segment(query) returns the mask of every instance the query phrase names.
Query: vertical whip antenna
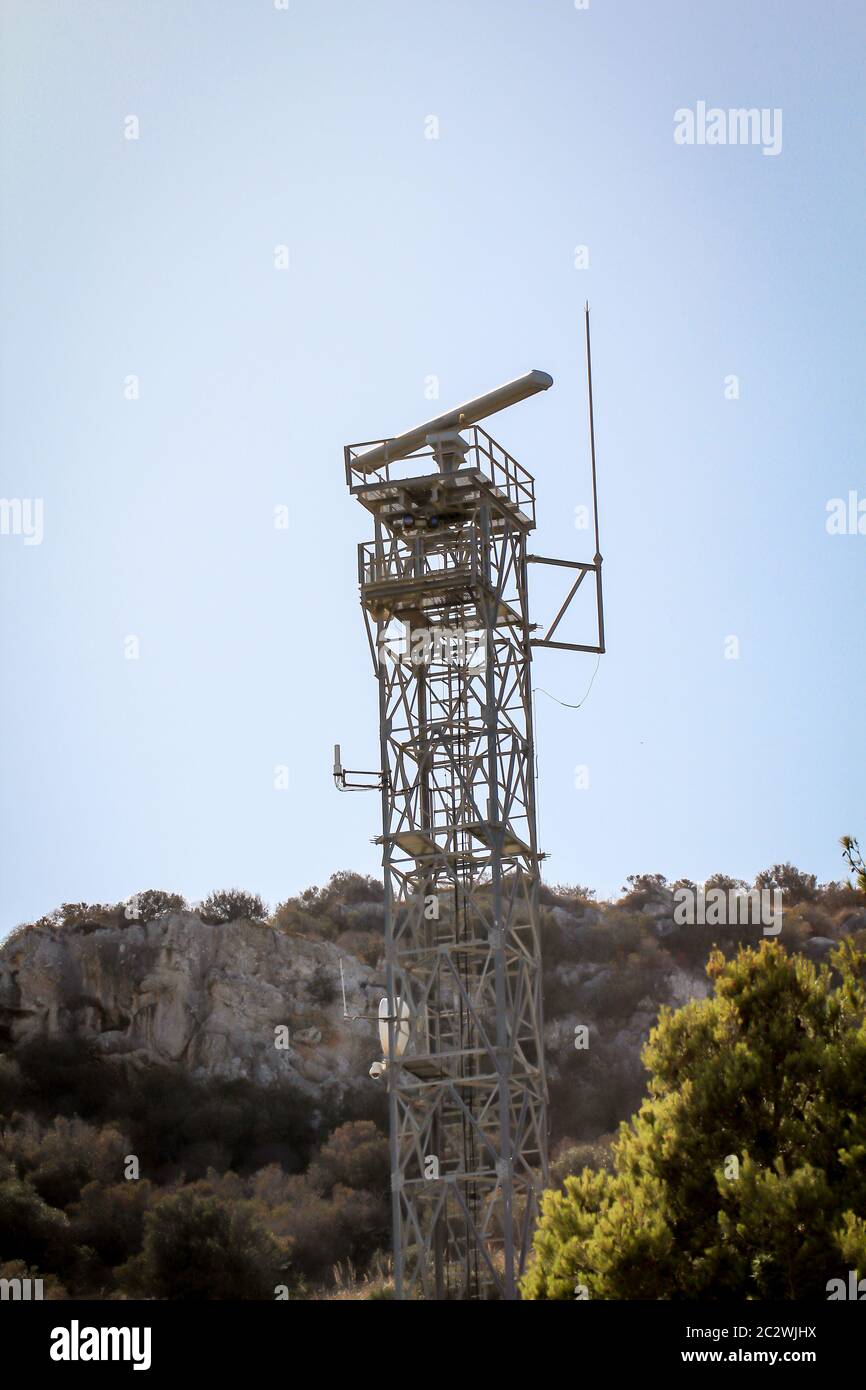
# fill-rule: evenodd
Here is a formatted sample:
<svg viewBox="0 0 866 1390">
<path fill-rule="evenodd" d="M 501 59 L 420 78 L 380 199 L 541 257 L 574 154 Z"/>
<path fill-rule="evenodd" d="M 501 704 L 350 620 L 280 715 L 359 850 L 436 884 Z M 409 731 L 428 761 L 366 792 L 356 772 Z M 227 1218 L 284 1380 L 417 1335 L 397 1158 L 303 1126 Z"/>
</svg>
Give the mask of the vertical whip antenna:
<svg viewBox="0 0 866 1390">
<path fill-rule="evenodd" d="M 590 310 L 588 300 L 585 304 L 585 327 L 587 378 L 589 421 L 593 500 L 595 547 L 595 564 L 601 561 L 599 542 L 596 457 L 594 423 L 591 354 L 590 323 Z"/>
<path fill-rule="evenodd" d="M 585 326 L 588 400 L 592 484 L 595 548 L 594 563 L 596 578 L 598 634 L 598 642 L 600 653 L 605 651 L 602 579 L 601 573 L 602 557 L 600 552 L 595 438 L 592 379 L 590 327 L 590 311 L 588 301 L 585 301 Z"/>
</svg>

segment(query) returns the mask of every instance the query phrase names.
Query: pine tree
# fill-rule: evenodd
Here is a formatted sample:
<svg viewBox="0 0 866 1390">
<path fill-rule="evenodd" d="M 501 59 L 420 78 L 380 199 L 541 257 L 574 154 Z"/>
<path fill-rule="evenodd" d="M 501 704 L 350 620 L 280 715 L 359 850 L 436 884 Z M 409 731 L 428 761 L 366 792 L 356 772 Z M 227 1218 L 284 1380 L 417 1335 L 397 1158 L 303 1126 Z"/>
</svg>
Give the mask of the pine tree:
<svg viewBox="0 0 866 1390">
<path fill-rule="evenodd" d="M 664 1009 L 643 1053 L 651 1077 L 647 1098 L 634 1118 L 622 1127 L 615 1148 L 615 1172 L 567 1177 L 563 1190 L 545 1194 L 531 1266 L 523 1282 L 523 1296 L 531 1299 L 592 1298 L 615 1299 L 826 1299 L 827 1282 L 856 1266 L 866 1275 L 866 956 L 846 941 L 832 956 L 836 974 L 767 940 L 757 949 L 744 949 L 730 962 L 714 951 L 706 967 L 715 993 L 674 1012 Z"/>
</svg>

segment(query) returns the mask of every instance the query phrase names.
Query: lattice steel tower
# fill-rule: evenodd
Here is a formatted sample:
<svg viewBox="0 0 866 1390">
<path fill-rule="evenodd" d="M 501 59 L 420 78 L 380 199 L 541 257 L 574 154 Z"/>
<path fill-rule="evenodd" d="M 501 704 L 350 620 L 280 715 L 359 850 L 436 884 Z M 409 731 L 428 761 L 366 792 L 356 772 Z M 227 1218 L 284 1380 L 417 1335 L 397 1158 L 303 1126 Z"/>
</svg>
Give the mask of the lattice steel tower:
<svg viewBox="0 0 866 1390">
<path fill-rule="evenodd" d="M 529 1252 L 539 1185 L 547 1179 L 546 1094 L 538 912 L 539 849 L 537 844 L 530 662 L 534 644 L 603 651 L 598 543 L 592 564 L 528 556 L 527 539 L 535 524 L 534 481 L 476 422 L 553 383 L 537 371 L 395 439 L 348 446 L 344 453 L 350 490 L 374 517 L 375 539 L 358 547 L 360 595 L 379 689 L 381 769 L 369 774 L 347 772 L 334 760 L 339 786 L 375 785 L 381 789 L 387 974 L 380 1026 L 389 1099 L 395 1272 L 398 1298 L 513 1298 Z M 532 635 L 526 577 L 531 562 L 560 564 L 578 571 L 571 593 L 544 638 Z M 591 646 L 549 641 L 572 596 L 588 573 L 595 573 L 598 598 L 598 641 Z"/>
</svg>

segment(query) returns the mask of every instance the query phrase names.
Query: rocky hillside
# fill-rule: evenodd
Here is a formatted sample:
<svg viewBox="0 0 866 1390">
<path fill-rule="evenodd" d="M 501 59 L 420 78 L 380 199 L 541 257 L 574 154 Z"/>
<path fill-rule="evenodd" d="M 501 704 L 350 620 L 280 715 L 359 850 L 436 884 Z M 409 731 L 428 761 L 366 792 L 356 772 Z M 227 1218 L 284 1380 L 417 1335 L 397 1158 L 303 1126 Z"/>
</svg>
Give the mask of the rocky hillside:
<svg viewBox="0 0 866 1390">
<path fill-rule="evenodd" d="M 140 895 L 150 908 L 66 906 L 42 921 L 19 929 L 0 946 L 0 1046 L 13 1051 L 36 1040 L 77 1039 L 119 1067 L 175 1066 L 195 1080 L 239 1078 L 263 1087 L 287 1084 L 333 1114 L 349 1099 L 353 1113 L 364 1113 L 365 1098 L 377 1090 L 366 1073 L 378 1050 L 373 1022 L 343 1019 L 340 964 L 351 1013 L 362 1013 L 380 997 L 383 980 L 381 886 L 358 875 L 345 873 L 281 906 L 268 917 L 259 899 L 243 894 L 216 895 L 194 912 L 170 894 Z M 703 966 L 714 943 L 729 954 L 742 942 L 760 940 L 759 929 L 675 925 L 672 887 L 658 874 L 631 877 L 618 902 L 597 904 L 584 889 L 543 889 L 542 906 L 547 1051 L 553 1140 L 590 1140 L 610 1131 L 638 1105 L 645 1081 L 639 1053 L 662 1004 L 676 1007 L 707 992 Z M 842 934 L 866 928 L 862 899 L 845 884 L 818 886 L 812 877 L 778 865 L 763 877 L 785 886 L 784 943 L 822 960 Z M 575 1029 L 583 1024 L 590 1030 L 587 1049 L 575 1049 Z M 220 920 L 244 909 L 250 919 Z"/>
<path fill-rule="evenodd" d="M 341 958 L 348 994 L 357 999 L 374 977 L 371 968 L 331 943 L 292 936 L 247 920 L 213 925 L 190 911 L 170 912 L 146 923 L 90 924 L 76 928 L 44 924 L 22 933 L 0 949 L 0 1031 L 13 1048 L 39 1039 L 78 1038 L 92 1041 L 105 1057 L 136 1068 L 150 1064 L 177 1065 L 196 1078 L 244 1078 L 265 1086 L 288 1080 L 313 1097 L 323 1088 L 354 1088 L 375 1054 L 368 1026 L 344 1021 L 338 988 Z"/>
<path fill-rule="evenodd" d="M 351 1014 L 370 1013 L 383 990 L 381 884 L 343 872 L 269 912 L 257 897 L 233 890 L 213 895 L 193 911 L 178 895 L 152 891 L 117 905 L 68 904 L 35 923 L 17 928 L 0 946 L 0 1278 L 44 1277 L 50 1298 L 258 1298 L 323 1296 L 388 1297 L 390 1177 L 384 1091 L 367 1077 L 379 1047 L 373 1020 L 343 1018 L 340 965 Z M 640 1050 L 663 1005 L 677 1006 L 707 992 L 704 964 L 714 942 L 728 955 L 761 937 L 761 928 L 678 925 L 672 888 L 659 875 L 632 876 L 616 902 L 596 903 L 583 888 L 542 889 L 541 915 L 553 1181 L 585 1166 L 609 1166 L 611 1131 L 637 1108 L 646 1088 Z M 822 961 L 845 934 L 866 946 L 864 896 L 843 884 L 823 885 L 785 864 L 760 877 L 784 891 L 783 945 Z M 189 1262 L 192 1246 L 212 1257 Z"/>
</svg>

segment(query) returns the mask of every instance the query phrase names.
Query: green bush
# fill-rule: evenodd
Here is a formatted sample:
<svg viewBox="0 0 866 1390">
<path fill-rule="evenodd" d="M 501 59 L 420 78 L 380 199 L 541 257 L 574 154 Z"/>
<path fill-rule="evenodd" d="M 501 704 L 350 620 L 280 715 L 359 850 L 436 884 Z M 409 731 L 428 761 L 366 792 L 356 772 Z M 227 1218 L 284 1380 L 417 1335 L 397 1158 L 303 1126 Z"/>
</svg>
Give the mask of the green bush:
<svg viewBox="0 0 866 1390">
<path fill-rule="evenodd" d="M 161 890 L 146 890 L 132 896 L 126 906 L 124 915 L 129 922 L 147 923 L 164 914 L 181 912 L 188 908 L 187 901 L 182 895 Z"/>
<path fill-rule="evenodd" d="M 612 1133 L 594 1140 L 561 1145 L 550 1167 L 550 1183 L 552 1189 L 562 1187 L 567 1177 L 578 1176 L 586 1167 L 594 1172 L 603 1171 L 612 1172 L 614 1168 L 613 1147 L 615 1137 Z"/>
<path fill-rule="evenodd" d="M 142 1248 L 145 1216 L 155 1200 L 156 1191 L 148 1179 L 128 1180 L 108 1185 L 93 1181 L 83 1188 L 79 1201 L 71 1206 L 69 1213 L 71 1235 L 76 1244 L 92 1249 L 104 1266 L 111 1268 L 136 1255 Z"/>
<path fill-rule="evenodd" d="M 389 1191 L 390 1177 L 389 1143 L 387 1137 L 371 1121 L 354 1121 L 339 1126 L 325 1142 L 310 1167 L 308 1177 L 312 1186 L 321 1193 L 328 1194 L 337 1186 L 365 1190 L 384 1198 Z"/>
<path fill-rule="evenodd" d="M 293 1172 L 305 1167 L 322 1134 L 336 1121 L 332 1112 L 340 1096 L 313 1109 L 306 1095 L 290 1082 L 265 1088 L 243 1078 L 200 1081 L 174 1067 L 153 1065 L 140 1072 L 127 1071 L 101 1057 L 92 1045 L 78 1040 L 40 1040 L 18 1048 L 13 1055 L 18 1074 L 0 1069 L 0 1097 L 5 1081 L 17 1108 L 50 1127 L 53 1116 L 79 1117 L 94 1127 L 113 1124 L 128 1136 L 126 1152 L 138 1155 L 142 1172 L 158 1182 L 203 1177 L 216 1158 L 222 1166 L 253 1170 L 275 1160 Z M 366 1103 L 360 1095 L 339 1106 L 343 1112 Z M 382 1097 L 377 1090 L 369 1102 L 381 1111 Z M 94 1175 L 83 1171 L 81 1186 Z M 115 1172 L 105 1180 L 119 1180 L 123 1173 Z"/>
<path fill-rule="evenodd" d="M 369 1192 L 337 1185 L 327 1197 L 322 1195 L 305 1176 L 290 1179 L 286 1202 L 270 1210 L 268 1219 L 271 1229 L 290 1244 L 293 1268 L 301 1277 L 314 1281 L 331 1279 L 336 1264 L 345 1261 L 364 1262 L 388 1240 L 390 1217 L 389 1206 L 386 1200 Z"/>
<path fill-rule="evenodd" d="M 26 1177 L 40 1196 L 51 1206 L 62 1210 L 78 1199 L 85 1185 L 93 1181 L 106 1183 L 118 1180 L 122 1176 L 124 1156 L 130 1151 L 128 1138 L 114 1125 L 94 1126 L 80 1119 L 59 1117 L 45 1128 L 33 1116 L 16 1117 L 0 1133 L 0 1153 L 14 1165 L 19 1176 Z"/>
<path fill-rule="evenodd" d="M 629 875 L 622 889 L 623 897 L 620 901 L 621 905 L 640 911 L 646 906 L 655 903 L 668 901 L 671 891 L 663 874 L 645 874 Z"/>
<path fill-rule="evenodd" d="M 311 1002 L 321 1007 L 326 1007 L 337 998 L 338 992 L 336 981 L 331 971 L 321 964 L 317 964 L 306 984 L 306 993 Z"/>
<path fill-rule="evenodd" d="M 231 1201 L 186 1190 L 162 1197 L 145 1216 L 143 1250 L 116 1271 L 120 1286 L 132 1297 L 195 1301 L 273 1299 L 276 1285 L 287 1280 L 288 1248 L 268 1231 L 255 1204 L 248 1201 Z"/>
<path fill-rule="evenodd" d="M 758 874 L 755 879 L 755 887 L 759 889 L 772 890 L 780 890 L 783 895 L 783 901 L 786 906 L 801 902 L 809 902 L 815 899 L 817 881 L 815 875 L 802 872 L 790 863 L 777 864 Z"/>
<path fill-rule="evenodd" d="M 68 1222 L 64 1213 L 49 1206 L 28 1181 L 16 1177 L 0 1181 L 0 1261 L 18 1260 L 41 1269 L 59 1269 L 68 1262 L 70 1248 Z"/>
<path fill-rule="evenodd" d="M 266 906 L 258 895 L 245 892 L 236 888 L 212 892 L 199 906 L 198 911 L 202 921 L 211 925 L 220 925 L 242 920 L 261 924 L 267 919 L 268 913 Z"/>
<path fill-rule="evenodd" d="M 651 1074 L 649 1097 L 615 1143 L 615 1173 L 585 1171 L 566 1178 L 564 1191 L 545 1193 L 531 1267 L 522 1285 L 525 1298 L 573 1299 L 575 1286 L 582 1283 L 594 1299 L 825 1299 L 828 1279 L 838 1276 L 861 1241 L 866 1205 L 866 959 L 846 943 L 835 955 L 836 976 L 768 940 L 729 961 L 716 952 L 707 966 L 716 994 L 673 1012 L 664 1010 L 643 1055 Z"/>
</svg>

